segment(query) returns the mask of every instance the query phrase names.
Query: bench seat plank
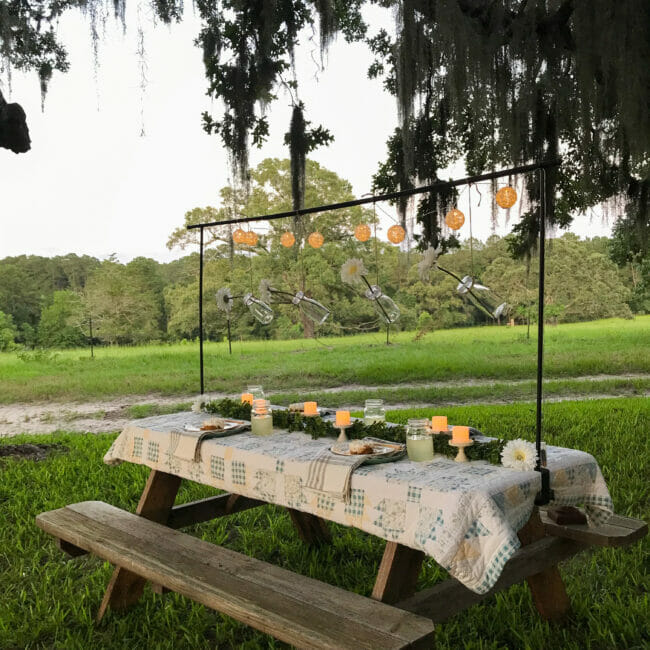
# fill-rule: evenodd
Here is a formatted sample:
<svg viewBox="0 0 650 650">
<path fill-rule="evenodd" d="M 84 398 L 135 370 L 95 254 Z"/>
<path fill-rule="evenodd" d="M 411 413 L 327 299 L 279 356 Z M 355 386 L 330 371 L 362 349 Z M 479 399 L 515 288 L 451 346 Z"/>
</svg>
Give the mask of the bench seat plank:
<svg viewBox="0 0 650 650">
<path fill-rule="evenodd" d="M 546 512 L 540 510 L 540 515 L 547 535 L 569 539 L 594 546 L 611 547 L 619 547 L 628 545 L 644 537 L 648 532 L 648 525 L 645 521 L 613 514 L 606 524 L 595 526 L 589 526 L 585 524 L 572 524 L 564 525 L 558 524 L 549 518 Z"/>
<path fill-rule="evenodd" d="M 137 516 L 101 502 L 83 502 L 38 515 L 37 524 L 47 532 L 147 579 L 221 612 L 299 648 L 429 648 L 433 646 L 433 624 L 430 620 L 212 544 Z"/>
</svg>

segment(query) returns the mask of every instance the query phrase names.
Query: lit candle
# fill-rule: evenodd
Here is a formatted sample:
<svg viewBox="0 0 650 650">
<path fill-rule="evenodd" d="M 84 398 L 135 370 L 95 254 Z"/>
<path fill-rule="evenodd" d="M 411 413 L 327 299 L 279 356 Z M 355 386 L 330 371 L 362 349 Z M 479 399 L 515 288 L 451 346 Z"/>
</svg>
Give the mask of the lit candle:
<svg viewBox="0 0 650 650">
<path fill-rule="evenodd" d="M 470 441 L 470 434 L 468 426 L 453 426 L 453 434 L 452 443 L 462 443 Z"/>
<path fill-rule="evenodd" d="M 304 415 L 307 416 L 311 416 L 318 415 L 317 406 L 317 402 L 305 402 L 304 405 Z"/>
<path fill-rule="evenodd" d="M 351 421 L 350 412 L 341 410 L 336 412 L 335 426 L 339 427 L 351 425 Z"/>
<path fill-rule="evenodd" d="M 435 432 L 446 432 L 448 429 L 448 425 L 447 416 L 432 416 L 432 430 Z"/>
<path fill-rule="evenodd" d="M 252 407 L 253 401 L 253 397 L 254 397 L 252 393 L 243 393 L 241 396 L 241 403 L 247 403 L 251 405 Z"/>
</svg>

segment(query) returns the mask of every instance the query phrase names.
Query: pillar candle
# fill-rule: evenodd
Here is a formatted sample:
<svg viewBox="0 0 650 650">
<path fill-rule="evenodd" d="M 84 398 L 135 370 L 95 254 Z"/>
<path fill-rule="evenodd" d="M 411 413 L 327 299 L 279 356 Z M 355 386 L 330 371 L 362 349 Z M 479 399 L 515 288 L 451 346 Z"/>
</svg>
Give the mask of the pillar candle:
<svg viewBox="0 0 650 650">
<path fill-rule="evenodd" d="M 305 402 L 304 405 L 304 415 L 309 416 L 318 415 L 317 406 L 317 402 Z"/>
<path fill-rule="evenodd" d="M 447 416 L 432 416 L 432 429 L 434 432 L 447 431 L 448 425 Z"/>
<path fill-rule="evenodd" d="M 462 443 L 471 441 L 470 440 L 469 426 L 453 426 L 453 434 L 452 443 Z"/>
<path fill-rule="evenodd" d="M 251 393 L 243 393 L 241 396 L 241 403 L 247 403 L 251 405 L 253 404 L 253 394 Z"/>
<path fill-rule="evenodd" d="M 350 425 L 351 421 L 350 412 L 341 410 L 336 412 L 335 426 L 339 427 L 344 426 Z"/>
</svg>

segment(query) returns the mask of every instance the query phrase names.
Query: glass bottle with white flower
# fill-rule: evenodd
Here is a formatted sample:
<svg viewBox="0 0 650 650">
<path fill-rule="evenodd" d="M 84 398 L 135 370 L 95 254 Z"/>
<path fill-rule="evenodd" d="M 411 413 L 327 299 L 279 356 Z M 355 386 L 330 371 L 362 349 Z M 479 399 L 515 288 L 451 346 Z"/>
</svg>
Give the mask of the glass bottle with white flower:
<svg viewBox="0 0 650 650">
<path fill-rule="evenodd" d="M 388 296 L 384 294 L 378 285 L 371 285 L 366 277 L 368 272 L 362 260 L 357 258 L 350 258 L 342 265 L 340 273 L 343 282 L 354 286 L 362 282 L 367 286 L 364 296 L 371 300 L 380 317 L 388 325 L 395 322 L 399 319 L 401 313 L 399 308 L 395 302 Z"/>
</svg>

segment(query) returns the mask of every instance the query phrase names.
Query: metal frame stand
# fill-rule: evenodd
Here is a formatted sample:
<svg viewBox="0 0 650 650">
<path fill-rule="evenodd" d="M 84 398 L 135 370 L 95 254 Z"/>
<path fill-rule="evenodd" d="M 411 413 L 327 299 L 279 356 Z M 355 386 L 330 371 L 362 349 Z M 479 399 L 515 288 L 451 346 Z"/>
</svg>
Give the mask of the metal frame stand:
<svg viewBox="0 0 650 650">
<path fill-rule="evenodd" d="M 201 394 L 204 393 L 203 283 L 204 245 L 204 229 L 208 227 L 264 221 L 270 221 L 290 217 L 297 218 L 301 216 L 401 198 L 426 193 L 435 192 L 442 189 L 531 172 L 537 172 L 539 180 L 539 273 L 538 308 L 537 381 L 536 426 L 536 442 L 537 458 L 536 471 L 541 472 L 542 486 L 535 500 L 536 505 L 546 505 L 553 497 L 548 469 L 541 466 L 541 446 L 543 434 L 542 409 L 543 395 L 544 310 L 545 247 L 547 207 L 546 169 L 559 166 L 560 160 L 556 159 L 454 180 L 436 182 L 432 184 L 395 192 L 327 205 L 288 211 L 279 213 L 189 225 L 187 230 L 200 229 L 199 284 L 199 314 L 200 374 Z"/>
</svg>

